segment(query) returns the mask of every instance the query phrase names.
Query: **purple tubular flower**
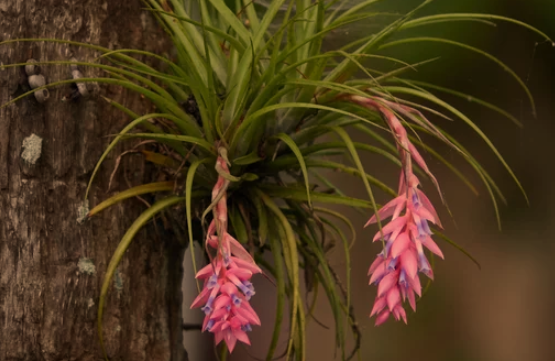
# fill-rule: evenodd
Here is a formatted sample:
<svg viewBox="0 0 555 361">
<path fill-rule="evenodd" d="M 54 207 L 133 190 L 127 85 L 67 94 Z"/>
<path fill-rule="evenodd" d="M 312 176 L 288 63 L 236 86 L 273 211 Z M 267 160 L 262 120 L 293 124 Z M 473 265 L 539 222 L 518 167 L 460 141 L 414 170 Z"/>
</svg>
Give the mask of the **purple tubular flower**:
<svg viewBox="0 0 555 361">
<path fill-rule="evenodd" d="M 213 274 L 209 279 L 207 283 L 206 288 L 210 289 L 214 288 L 217 284 L 218 276 L 215 274 Z"/>
<path fill-rule="evenodd" d="M 409 288 L 408 287 L 408 283 L 406 279 L 406 273 L 404 269 L 402 269 L 400 273 L 399 280 L 398 282 L 401 287 L 405 289 Z"/>
<path fill-rule="evenodd" d="M 207 315 L 208 315 L 213 311 L 212 306 L 214 299 L 211 295 L 208 300 L 204 307 L 201 308 L 202 311 Z"/>
<path fill-rule="evenodd" d="M 392 259 L 391 259 L 387 267 L 387 270 L 390 272 L 394 271 L 396 266 L 398 262 L 398 258 L 394 258 Z"/>
<path fill-rule="evenodd" d="M 207 323 L 207 324 L 205 328 L 205 330 L 210 331 L 213 326 L 214 326 L 215 322 L 215 320 L 214 319 L 210 319 Z"/>
<path fill-rule="evenodd" d="M 416 210 L 418 210 L 419 207 L 420 209 L 420 200 L 419 200 L 417 192 L 413 191 L 415 192 L 412 192 L 412 202 Z"/>
<path fill-rule="evenodd" d="M 231 297 L 233 304 L 237 307 L 239 307 L 240 306 L 242 301 L 237 295 L 233 294 L 232 293 Z"/>
<path fill-rule="evenodd" d="M 242 284 L 238 285 L 238 286 L 244 294 L 248 301 L 251 297 L 255 295 L 255 293 L 253 285 L 248 281 L 243 281 Z"/>
<path fill-rule="evenodd" d="M 431 278 L 432 278 L 432 271 L 428 261 L 424 253 L 418 255 L 419 261 L 419 272 L 420 272 Z"/>
</svg>

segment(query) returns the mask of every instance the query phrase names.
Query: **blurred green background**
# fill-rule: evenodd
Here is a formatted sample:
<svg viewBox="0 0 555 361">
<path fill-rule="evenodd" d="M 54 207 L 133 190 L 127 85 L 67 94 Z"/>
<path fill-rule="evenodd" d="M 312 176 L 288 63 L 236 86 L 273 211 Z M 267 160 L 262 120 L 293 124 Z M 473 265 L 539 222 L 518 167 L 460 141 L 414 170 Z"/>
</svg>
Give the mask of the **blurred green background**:
<svg viewBox="0 0 555 361">
<path fill-rule="evenodd" d="M 531 201 L 528 206 L 514 183 L 481 139 L 461 122 L 431 118 L 454 135 L 486 168 L 505 194 L 509 206 L 501 205 L 502 231 L 498 230 L 492 204 L 479 179 L 457 154 L 445 148 L 438 149 L 477 184 L 480 196 L 476 197 L 444 166 L 429 156 L 425 157 L 440 183 L 454 217 L 455 223 L 444 209 L 440 212 L 447 234 L 476 257 L 482 265 L 481 271 L 461 253 L 439 240 L 447 260 L 436 262 L 436 281 L 418 305 L 418 313 L 409 315 L 409 325 L 391 321 L 378 328 L 373 327 L 374 319 L 368 319 L 377 287 L 368 286 L 367 269 L 381 247 L 370 242 L 376 229 L 361 230 L 367 216 L 344 210 L 360 230 L 352 255 L 353 302 L 362 335 L 361 360 L 544 361 L 555 360 L 555 194 L 554 190 L 555 147 L 555 49 L 530 31 L 512 24 L 497 22 L 498 26 L 461 22 L 423 27 L 410 34 L 444 37 L 479 47 L 505 62 L 527 83 L 537 101 L 537 118 L 533 117 L 525 93 L 508 74 L 486 58 L 448 45 L 426 44 L 407 45 L 387 52 L 410 62 L 441 56 L 441 60 L 422 68 L 411 77 L 432 82 L 470 94 L 495 104 L 515 115 L 525 126 L 520 128 L 498 114 L 468 101 L 440 94 L 441 98 L 452 103 L 478 124 L 499 149 L 522 182 Z M 555 38 L 555 0 L 436 0 L 421 13 L 478 12 L 508 16 L 530 24 Z M 239 346 L 229 360 L 263 359 L 271 337 L 275 306 L 275 288 L 260 276 L 255 281 L 258 291 L 251 304 L 260 312 L 263 326 L 251 333 L 252 347 Z M 307 330 L 308 360 L 326 361 L 340 359 L 334 347 L 334 332 L 311 321 Z M 191 361 L 216 361 L 210 335 L 189 331 L 183 336 Z M 330 36 L 328 47 L 340 46 L 347 40 L 366 35 L 383 24 L 366 22 L 354 25 Z M 399 171 L 379 158 L 368 157 L 364 162 L 368 173 L 376 173 L 391 185 L 396 185 Z M 190 265 L 185 264 L 184 315 L 186 322 L 200 322 L 202 313 L 187 308 L 195 294 Z M 371 7 L 377 11 L 406 11 L 420 2 L 411 0 L 384 0 Z M 365 197 L 363 186 L 356 180 L 333 174 L 337 181 L 354 195 Z M 326 326 L 333 327 L 333 319 L 324 297 L 320 297 L 315 317 Z M 339 271 L 344 267 L 341 251 L 337 250 L 329 256 Z M 423 185 L 439 209 L 440 203 L 430 184 Z M 281 340 L 281 350 L 286 348 L 286 335 Z M 386 201 L 388 197 L 381 195 L 377 201 Z"/>
</svg>

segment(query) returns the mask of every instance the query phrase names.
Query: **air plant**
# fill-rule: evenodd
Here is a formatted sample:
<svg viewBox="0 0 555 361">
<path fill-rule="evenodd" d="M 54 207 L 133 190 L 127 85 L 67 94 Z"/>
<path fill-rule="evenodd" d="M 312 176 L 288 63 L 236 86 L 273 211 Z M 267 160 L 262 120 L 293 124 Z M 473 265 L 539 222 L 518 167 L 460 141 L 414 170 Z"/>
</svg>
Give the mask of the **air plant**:
<svg viewBox="0 0 555 361">
<path fill-rule="evenodd" d="M 179 205 L 185 208 L 189 248 L 198 240 L 211 262 L 199 271 L 192 251 L 196 277 L 205 283 L 191 307 L 201 307 L 205 315 L 203 330 L 215 333 L 216 343 L 224 341 L 231 352 L 237 341 L 249 344 L 248 331 L 255 332 L 260 320 L 249 303 L 259 272 L 274 281 L 277 289 L 277 307 L 274 329 L 266 360 L 273 360 L 281 331 L 285 302 L 289 301 L 290 321 L 286 358 L 305 359 L 305 327 L 313 312 L 305 309 L 300 277 L 311 278 L 311 288 L 323 287 L 335 321 L 336 342 L 343 359 L 351 359 L 356 352 L 345 350 L 345 321 L 349 324 L 355 338 L 360 338 L 351 307 L 350 252 L 356 228 L 347 217 L 329 207 L 343 205 L 363 210 L 377 227 L 374 239 L 382 248 L 369 269 L 370 282 L 379 285 L 371 314 L 378 326 L 390 316 L 406 321 L 406 302 L 416 311 L 416 295 L 423 295 L 419 272 L 433 279 L 431 256 L 444 257 L 433 236 L 462 249 L 437 230 L 442 226 L 434 206 L 418 184 L 430 180 L 443 200 L 439 184 L 421 154 L 422 149 L 449 166 L 466 185 L 471 182 L 420 138 L 419 133 L 439 140 L 466 160 L 482 179 L 497 212 L 497 198 L 504 199 L 497 185 L 475 158 L 453 137 L 428 118 L 453 116 L 470 126 L 489 147 L 522 190 L 519 181 L 487 136 L 463 113 L 426 89 L 462 95 L 447 88 L 401 78 L 433 60 L 412 64 L 380 54 L 382 49 L 409 43 L 434 42 L 450 44 L 481 54 L 507 70 L 535 105 L 526 84 L 500 60 L 473 47 L 452 40 L 428 37 L 411 37 L 411 30 L 440 22 L 477 22 L 507 21 L 526 27 L 551 42 L 548 36 L 533 27 L 511 19 L 495 15 L 463 13 L 418 17 L 418 11 L 432 0 L 426 0 L 408 14 L 396 15 L 365 11 L 379 0 L 366 0 L 345 10 L 341 5 L 346 1 L 272 0 L 263 10 L 255 1 L 192 0 L 185 5 L 179 0 L 145 0 L 148 10 L 159 22 L 175 46 L 175 58 L 137 50 L 111 50 L 99 46 L 54 39 L 25 39 L 5 41 L 50 41 L 81 46 L 102 53 L 97 62 L 55 61 L 36 64 L 66 65 L 101 68 L 108 77 L 71 79 L 36 88 L 11 102 L 44 88 L 66 84 L 93 82 L 118 85 L 140 94 L 153 103 L 157 112 L 141 115 L 112 100 L 104 98 L 133 119 L 109 144 L 90 178 L 89 188 L 107 155 L 123 140 L 155 140 L 140 147 L 146 161 L 165 169 L 170 168 L 175 179 L 133 187 L 97 205 L 88 213 L 89 217 L 118 202 L 147 193 L 156 193 L 158 201 L 140 215 L 123 237 L 106 271 L 98 309 L 98 330 L 102 346 L 102 316 L 109 285 L 117 267 L 138 230 L 159 213 Z M 391 19 L 386 25 L 337 49 L 325 51 L 321 47 L 329 33 L 357 21 L 372 21 L 377 18 Z M 397 191 L 380 181 L 381 171 L 364 169 L 360 158 L 366 153 L 379 155 L 399 166 L 399 184 Z M 367 193 L 367 199 L 349 197 L 326 176 L 325 169 L 334 169 L 359 178 Z M 345 252 L 346 279 L 341 281 L 325 256 L 338 238 Z M 395 69 L 384 73 L 366 65 L 369 58 L 395 63 Z M 382 207 L 376 203 L 374 194 L 378 190 L 394 198 Z M 356 142 L 351 139 L 352 130 L 367 136 L 367 142 Z M 511 115 L 480 99 L 479 103 L 514 120 Z M 162 66 L 158 69 L 139 59 L 146 56 Z M 351 241 L 339 223 L 353 231 Z M 273 265 L 262 256 L 267 253 L 273 255 Z M 345 162 L 336 161 L 335 155 L 344 155 Z"/>
</svg>

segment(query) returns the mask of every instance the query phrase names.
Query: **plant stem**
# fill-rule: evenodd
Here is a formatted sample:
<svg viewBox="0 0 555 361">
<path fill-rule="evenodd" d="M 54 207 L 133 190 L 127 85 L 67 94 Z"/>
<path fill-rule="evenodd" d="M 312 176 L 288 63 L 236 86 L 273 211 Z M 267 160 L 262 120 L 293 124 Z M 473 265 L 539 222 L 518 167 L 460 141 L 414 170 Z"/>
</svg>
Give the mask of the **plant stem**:
<svg viewBox="0 0 555 361">
<path fill-rule="evenodd" d="M 228 356 L 227 347 L 225 343 L 222 343 L 220 359 L 220 361 L 226 361 Z"/>
</svg>

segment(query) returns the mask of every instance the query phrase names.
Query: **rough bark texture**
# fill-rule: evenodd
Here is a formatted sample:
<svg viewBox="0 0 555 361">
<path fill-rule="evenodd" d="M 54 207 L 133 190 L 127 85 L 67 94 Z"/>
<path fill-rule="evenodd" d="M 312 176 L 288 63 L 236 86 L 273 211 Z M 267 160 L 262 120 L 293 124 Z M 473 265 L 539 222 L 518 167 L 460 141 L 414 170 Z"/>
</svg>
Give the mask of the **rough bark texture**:
<svg viewBox="0 0 555 361">
<path fill-rule="evenodd" d="M 50 91 L 51 98 L 41 105 L 32 96 L 0 111 L 0 360 L 102 360 L 96 329 L 98 296 L 108 262 L 126 228 L 145 206 L 136 199 L 112 208 L 84 224 L 77 223 L 78 213 L 91 172 L 108 141 L 107 136 L 118 132 L 129 119 L 97 96 L 102 94 L 141 112 L 150 106 L 145 100 L 114 87 L 92 86 L 90 98 L 67 102 L 59 101 L 71 88 L 63 87 Z M 181 315 L 181 262 L 183 250 L 163 227 L 150 225 L 140 232 L 123 259 L 109 294 L 104 320 L 105 337 L 111 360 L 186 360 L 186 353 L 182 346 Z M 0 40 L 34 37 L 67 39 L 102 45 L 111 48 L 141 48 L 159 52 L 168 46 L 160 40 L 164 38 L 151 16 L 140 10 L 142 3 L 138 0 L 0 0 Z M 0 61 L 4 64 L 24 62 L 31 57 L 39 61 L 68 60 L 73 56 L 80 61 L 91 61 L 99 54 L 73 46 L 41 42 L 0 45 Z M 92 206 L 130 184 L 137 185 L 144 181 L 143 159 L 130 155 L 123 162 L 109 194 L 107 187 L 109 175 L 113 169 L 116 153 L 102 168 L 89 198 Z M 6 102 L 26 87 L 22 69 L 0 69 L 0 103 Z M 33 134 L 43 139 L 40 157 L 34 166 L 22 158 L 31 159 L 22 148 L 23 140 Z M 41 66 L 47 82 L 68 79 L 72 76 L 68 66 Z M 81 69 L 85 76 L 100 75 L 96 70 Z"/>
</svg>

